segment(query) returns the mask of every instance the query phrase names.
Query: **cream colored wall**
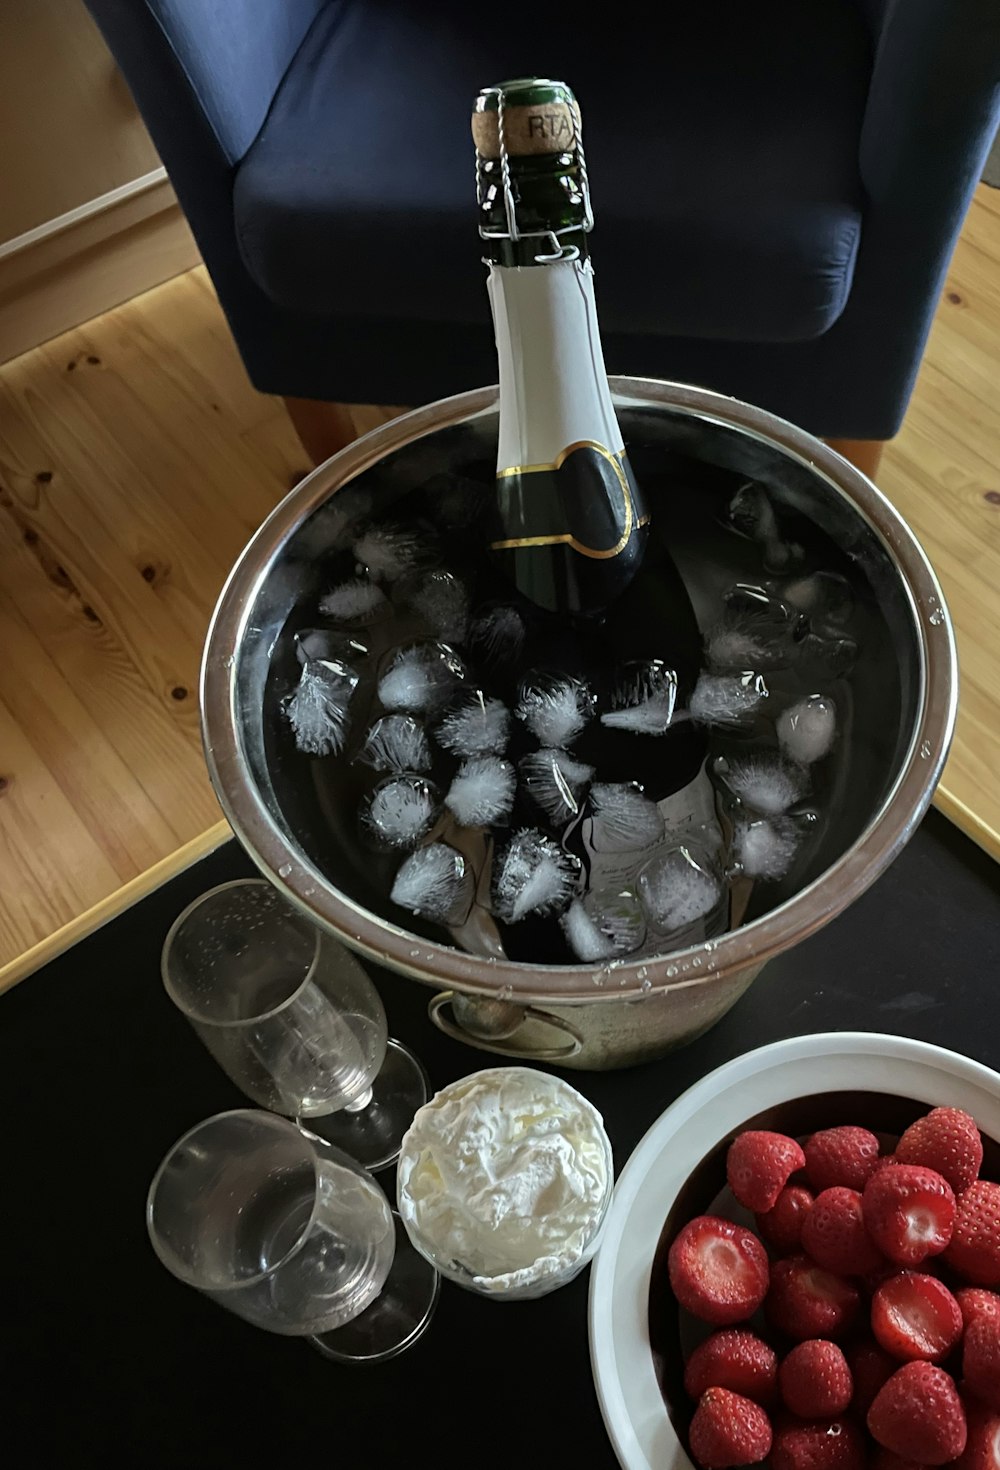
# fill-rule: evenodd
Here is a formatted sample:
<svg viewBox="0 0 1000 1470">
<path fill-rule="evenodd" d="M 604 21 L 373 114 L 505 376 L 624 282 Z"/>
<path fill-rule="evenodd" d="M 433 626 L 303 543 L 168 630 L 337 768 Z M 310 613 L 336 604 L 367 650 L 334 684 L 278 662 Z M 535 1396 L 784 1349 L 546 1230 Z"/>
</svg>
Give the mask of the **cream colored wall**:
<svg viewBox="0 0 1000 1470">
<path fill-rule="evenodd" d="M 198 254 L 126 85 L 81 0 L 0 0 L 0 362 L 5 360 L 197 263 Z"/>
</svg>

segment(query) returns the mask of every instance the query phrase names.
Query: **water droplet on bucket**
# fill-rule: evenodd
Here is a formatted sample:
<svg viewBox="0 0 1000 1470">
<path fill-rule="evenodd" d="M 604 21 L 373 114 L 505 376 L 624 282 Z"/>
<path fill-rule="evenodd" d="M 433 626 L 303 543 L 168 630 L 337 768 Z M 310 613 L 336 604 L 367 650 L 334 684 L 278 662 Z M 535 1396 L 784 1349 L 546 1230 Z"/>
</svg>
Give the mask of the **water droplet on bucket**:
<svg viewBox="0 0 1000 1470">
<path fill-rule="evenodd" d="M 224 659 L 224 668 L 229 669 L 235 665 L 235 656 L 231 654 Z"/>
<path fill-rule="evenodd" d="M 496 993 L 496 999 L 503 1001 L 507 1001 L 511 999 L 513 994 L 513 986 L 509 983 L 499 987 Z"/>
<path fill-rule="evenodd" d="M 926 759 L 930 757 L 932 752 L 932 747 L 929 740 L 924 740 L 919 747 L 919 753 L 922 758 Z"/>
<path fill-rule="evenodd" d="M 279 878 L 286 879 L 292 874 L 292 865 L 289 863 L 285 863 L 279 867 L 277 871 Z"/>
<path fill-rule="evenodd" d="M 643 994 L 647 994 L 651 991 L 652 983 L 648 976 L 644 974 L 642 979 L 640 988 Z"/>
<path fill-rule="evenodd" d="M 410 958 L 418 958 L 420 954 L 419 948 L 412 948 L 409 952 Z"/>
<path fill-rule="evenodd" d="M 665 971 L 667 978 L 672 978 L 676 976 L 678 972 L 678 968 L 677 965 L 669 965 Z"/>
<path fill-rule="evenodd" d="M 647 967 L 641 966 L 637 973 L 637 977 L 640 981 L 644 981 L 647 977 L 648 973 Z"/>
<path fill-rule="evenodd" d="M 930 614 L 929 621 L 931 625 L 936 627 L 942 625 L 945 617 L 943 609 L 939 607 Z"/>
</svg>

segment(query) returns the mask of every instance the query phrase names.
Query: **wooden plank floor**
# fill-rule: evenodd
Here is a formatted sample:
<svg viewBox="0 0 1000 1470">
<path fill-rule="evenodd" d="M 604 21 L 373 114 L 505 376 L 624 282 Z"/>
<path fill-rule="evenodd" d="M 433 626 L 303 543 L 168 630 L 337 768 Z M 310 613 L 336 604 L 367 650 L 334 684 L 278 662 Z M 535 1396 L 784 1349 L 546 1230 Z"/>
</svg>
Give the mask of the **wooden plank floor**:
<svg viewBox="0 0 1000 1470">
<path fill-rule="evenodd" d="M 219 814 L 206 777 L 198 738 L 196 675 L 207 620 L 228 569 L 252 531 L 308 466 L 281 405 L 250 389 L 204 271 L 197 269 L 0 368 L 0 984 L 12 981 L 67 938 L 113 909 L 122 889 L 187 845 L 192 857 L 219 838 Z M 958 739 L 942 786 L 941 805 L 1000 857 L 1000 494 L 1000 191 L 978 192 L 954 263 L 906 427 L 887 453 L 880 482 L 915 527 L 938 570 L 956 618 L 964 676 Z M 376 408 L 356 414 L 360 431 L 386 416 Z"/>
</svg>

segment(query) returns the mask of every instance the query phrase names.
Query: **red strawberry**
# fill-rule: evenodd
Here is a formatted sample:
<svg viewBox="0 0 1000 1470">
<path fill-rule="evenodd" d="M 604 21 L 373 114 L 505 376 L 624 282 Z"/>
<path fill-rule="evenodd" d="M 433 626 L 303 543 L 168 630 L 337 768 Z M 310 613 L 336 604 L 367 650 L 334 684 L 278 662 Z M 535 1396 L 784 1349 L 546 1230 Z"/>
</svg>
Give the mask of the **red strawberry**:
<svg viewBox="0 0 1000 1470">
<path fill-rule="evenodd" d="M 695 1401 L 710 1387 L 721 1387 L 765 1405 L 771 1403 L 776 1396 L 777 1372 L 777 1356 L 773 1349 L 754 1333 L 746 1329 L 726 1329 L 713 1334 L 694 1349 L 686 1364 L 684 1376 L 684 1388 Z"/>
<path fill-rule="evenodd" d="M 879 1344 L 896 1358 L 906 1361 L 920 1359 L 938 1361 L 946 1357 L 961 1337 L 963 1328 L 961 1309 L 954 1296 L 942 1282 L 929 1274 L 904 1271 L 883 1283 L 873 1295 L 871 1310 L 872 1329 Z"/>
<path fill-rule="evenodd" d="M 891 1451 L 879 1446 L 876 1451 L 871 1464 L 873 1470 L 925 1470 L 925 1468 L 913 1460 L 905 1459 Z"/>
<path fill-rule="evenodd" d="M 788 1419 L 776 1425 L 770 1462 L 771 1470 L 863 1470 L 865 1463 L 865 1446 L 859 1429 L 850 1420 L 840 1418 L 808 1423 Z"/>
<path fill-rule="evenodd" d="M 763 1300 L 768 1288 L 768 1262 L 764 1248 L 751 1231 L 726 1219 L 710 1216 L 699 1216 L 683 1227 L 670 1247 L 668 1265 L 671 1287 L 680 1305 L 699 1318 L 717 1325 L 727 1325 L 750 1317 Z"/>
<path fill-rule="evenodd" d="M 866 1184 L 863 1195 L 863 1214 L 868 1231 L 876 1245 L 889 1259 L 902 1265 L 915 1266 L 928 1257 L 942 1252 L 951 1240 L 955 1219 L 955 1197 L 950 1185 L 939 1173 L 921 1166 L 900 1164 L 893 1167 L 879 1170 Z"/>
<path fill-rule="evenodd" d="M 852 1126 L 842 1126 L 819 1131 L 809 1139 L 804 1148 L 806 1170 L 810 1183 L 818 1192 L 832 1187 L 846 1187 L 862 1191 L 878 1160 L 879 1142 L 875 1134 L 864 1128 Z"/>
<path fill-rule="evenodd" d="M 963 1346 L 963 1359 L 964 1387 L 972 1392 L 987 1406 L 1000 1413 L 1000 1322 L 992 1318 L 980 1316 L 971 1322 L 966 1331 Z"/>
<path fill-rule="evenodd" d="M 967 1112 L 951 1107 L 939 1107 L 912 1123 L 900 1137 L 895 1153 L 900 1162 L 928 1167 L 941 1174 L 958 1194 L 968 1188 L 978 1176 L 983 1158 L 982 1139 L 974 1119 Z"/>
<path fill-rule="evenodd" d="M 733 1194 L 742 1205 L 755 1212 L 766 1212 L 772 1208 L 791 1174 L 803 1166 L 805 1160 L 802 1148 L 795 1140 L 782 1134 L 761 1130 L 748 1130 L 735 1138 L 727 1153 L 727 1179 Z"/>
<path fill-rule="evenodd" d="M 851 1401 L 853 1390 L 852 1377 L 844 1354 L 838 1346 L 830 1341 L 814 1339 L 800 1343 L 790 1351 L 781 1364 L 778 1377 L 781 1394 L 785 1406 L 799 1418 L 812 1419 L 832 1417 L 845 1412 Z"/>
<path fill-rule="evenodd" d="M 868 1428 L 878 1443 L 904 1458 L 926 1465 L 941 1465 L 957 1457 L 965 1448 L 967 1433 L 965 1413 L 953 1380 L 943 1369 L 923 1361 L 905 1363 L 887 1381 L 877 1395 L 867 1415 Z"/>
<path fill-rule="evenodd" d="M 816 1265 L 807 1256 L 799 1255 L 774 1262 L 771 1272 L 771 1284 L 765 1300 L 765 1311 L 772 1325 L 798 1342 L 813 1338 L 831 1338 L 841 1335 L 850 1325 L 859 1310 L 860 1298 L 857 1287 L 851 1282 Z"/>
<path fill-rule="evenodd" d="M 858 1414 L 865 1416 L 879 1390 L 898 1367 L 898 1362 L 874 1342 L 863 1340 L 849 1347 L 846 1354 L 854 1385 L 854 1391 L 851 1408 Z"/>
<path fill-rule="evenodd" d="M 958 1205 L 953 1236 L 945 1258 L 949 1265 L 974 1284 L 982 1286 L 1000 1286 L 1000 1185 L 978 1179 L 963 1194 Z"/>
<path fill-rule="evenodd" d="M 986 1289 L 977 1287 L 961 1287 L 955 1294 L 962 1313 L 963 1321 L 967 1329 L 974 1318 L 981 1316 L 1000 1321 L 1000 1295 Z"/>
<path fill-rule="evenodd" d="M 790 1254 L 799 1250 L 804 1219 L 813 1203 L 813 1194 L 802 1186 L 786 1186 L 779 1195 L 775 1204 L 769 1211 L 755 1214 L 755 1223 L 762 1238 L 779 1254 Z"/>
<path fill-rule="evenodd" d="M 810 1257 L 826 1269 L 843 1275 L 861 1275 L 875 1270 L 883 1264 L 883 1258 L 867 1233 L 862 1212 L 862 1195 L 855 1190 L 842 1186 L 835 1186 L 824 1190 L 818 1195 L 802 1226 L 801 1245 Z"/>
<path fill-rule="evenodd" d="M 955 1463 L 954 1470 L 1000 1470 L 1000 1414 L 979 1403 L 972 1398 L 965 1404 L 968 1428 L 966 1449 Z"/>
<path fill-rule="evenodd" d="M 760 1406 L 749 1399 L 720 1387 L 709 1387 L 702 1396 L 692 1418 L 689 1441 L 692 1456 L 707 1470 L 727 1470 L 732 1467 L 758 1463 L 768 1455 L 772 1442 L 772 1431 L 768 1416 Z"/>
</svg>

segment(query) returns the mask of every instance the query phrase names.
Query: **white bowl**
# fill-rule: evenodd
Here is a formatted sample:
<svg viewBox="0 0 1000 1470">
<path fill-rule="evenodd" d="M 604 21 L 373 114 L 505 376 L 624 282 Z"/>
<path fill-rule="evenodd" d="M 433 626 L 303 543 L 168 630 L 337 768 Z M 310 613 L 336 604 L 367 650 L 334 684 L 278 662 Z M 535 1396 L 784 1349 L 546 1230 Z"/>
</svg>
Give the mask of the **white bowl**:
<svg viewBox="0 0 1000 1470">
<path fill-rule="evenodd" d="M 724 1183 L 724 1152 L 733 1135 L 748 1126 L 773 1128 L 799 1135 L 840 1123 L 868 1123 L 876 1131 L 897 1131 L 919 1113 L 937 1105 L 959 1106 L 973 1115 L 985 1136 L 1000 1142 L 1000 1075 L 957 1053 L 903 1037 L 860 1032 L 837 1032 L 798 1037 L 771 1044 L 727 1063 L 690 1088 L 665 1111 L 639 1143 L 617 1183 L 590 1282 L 589 1323 L 592 1368 L 603 1417 L 618 1459 L 625 1470 L 694 1470 L 671 1419 L 658 1381 L 649 1324 L 651 1287 L 661 1280 L 665 1246 L 684 1220 L 704 1211 Z M 679 1379 L 680 1346 L 678 1341 L 672 1381 Z"/>
</svg>

